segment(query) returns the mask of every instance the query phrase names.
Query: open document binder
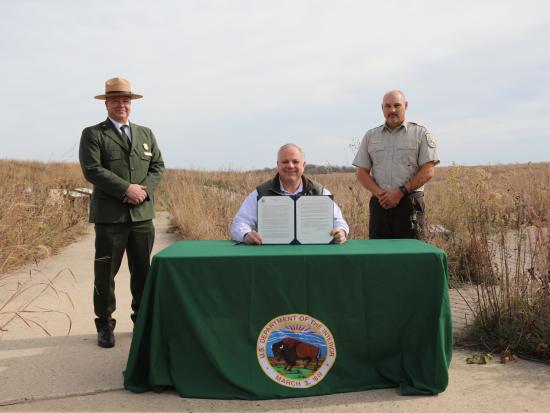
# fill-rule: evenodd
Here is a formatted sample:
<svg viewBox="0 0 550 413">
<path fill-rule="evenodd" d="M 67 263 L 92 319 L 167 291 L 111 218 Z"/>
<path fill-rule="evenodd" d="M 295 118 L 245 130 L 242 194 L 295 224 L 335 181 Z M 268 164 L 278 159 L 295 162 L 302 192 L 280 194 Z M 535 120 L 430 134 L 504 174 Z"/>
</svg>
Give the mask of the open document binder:
<svg viewBox="0 0 550 413">
<path fill-rule="evenodd" d="M 334 204 L 332 195 L 321 195 L 317 196 L 263 196 L 258 198 L 258 231 L 264 244 L 329 244 L 333 238 L 330 233 L 333 228 Z"/>
</svg>

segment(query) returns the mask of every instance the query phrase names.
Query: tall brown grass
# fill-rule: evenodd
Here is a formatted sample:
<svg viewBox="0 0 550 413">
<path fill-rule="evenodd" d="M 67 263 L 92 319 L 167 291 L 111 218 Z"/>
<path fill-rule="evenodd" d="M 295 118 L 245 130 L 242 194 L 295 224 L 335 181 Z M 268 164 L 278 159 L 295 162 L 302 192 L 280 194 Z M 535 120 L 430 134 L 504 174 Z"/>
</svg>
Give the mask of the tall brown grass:
<svg viewBox="0 0 550 413">
<path fill-rule="evenodd" d="M 550 241 L 549 237 L 550 215 L 550 164 L 529 164 L 504 167 L 450 168 L 445 180 L 437 182 L 430 188 L 430 205 L 435 205 L 430 214 L 431 219 L 442 223 L 452 230 L 453 236 L 447 239 L 435 237 L 430 240 L 448 253 L 451 283 L 456 285 L 462 282 L 475 284 L 477 292 L 476 319 L 462 337 L 462 341 L 480 343 L 492 350 L 502 351 L 507 350 L 525 356 L 550 361 Z"/>
<path fill-rule="evenodd" d="M 66 244 L 83 229 L 83 225 L 86 221 L 86 208 L 82 205 L 85 201 L 64 196 L 59 190 L 86 186 L 78 165 L 67 163 L 48 163 L 0 160 L 0 275 L 26 262 L 39 259 L 50 254 L 61 246 Z"/>
<path fill-rule="evenodd" d="M 211 172 L 176 170 L 167 170 L 164 176 L 157 194 L 158 203 L 164 208 L 169 210 L 175 227 L 182 238 L 187 239 L 230 239 L 229 226 L 243 199 L 257 184 L 258 180 L 266 180 L 270 174 L 266 172 Z"/>
</svg>

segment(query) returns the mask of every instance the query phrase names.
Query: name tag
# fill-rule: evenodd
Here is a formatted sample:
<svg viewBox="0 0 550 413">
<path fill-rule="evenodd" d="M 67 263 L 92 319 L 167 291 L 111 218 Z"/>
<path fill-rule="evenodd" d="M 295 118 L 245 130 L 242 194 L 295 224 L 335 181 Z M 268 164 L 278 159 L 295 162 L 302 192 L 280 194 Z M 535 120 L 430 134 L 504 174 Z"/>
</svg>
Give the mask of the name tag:
<svg viewBox="0 0 550 413">
<path fill-rule="evenodd" d="M 150 152 L 144 151 L 144 155 L 148 156 L 152 156 L 152 153 Z"/>
</svg>

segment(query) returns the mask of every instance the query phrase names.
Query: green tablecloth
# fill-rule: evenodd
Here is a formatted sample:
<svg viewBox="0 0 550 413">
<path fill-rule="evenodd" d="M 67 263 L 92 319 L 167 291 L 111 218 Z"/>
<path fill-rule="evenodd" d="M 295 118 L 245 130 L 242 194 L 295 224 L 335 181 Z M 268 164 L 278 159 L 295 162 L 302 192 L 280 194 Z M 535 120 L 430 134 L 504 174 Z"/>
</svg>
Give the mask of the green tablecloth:
<svg viewBox="0 0 550 413">
<path fill-rule="evenodd" d="M 180 241 L 160 252 L 154 257 L 135 328 L 124 378 L 124 387 L 137 393 L 172 386 L 184 397 L 233 399 L 259 399 L 318 395 L 399 386 L 402 394 L 436 394 L 445 390 L 448 383 L 448 369 L 452 352 L 452 330 L 448 294 L 446 257 L 443 251 L 417 240 L 354 240 L 342 245 L 267 245 L 259 246 L 237 245 L 229 241 Z M 273 319 L 284 314 L 306 314 L 322 322 L 331 331 L 337 353 L 332 367 L 318 384 L 307 388 L 293 388 L 282 385 L 266 375 L 260 366 L 257 351 L 258 340 L 265 326 Z"/>
</svg>

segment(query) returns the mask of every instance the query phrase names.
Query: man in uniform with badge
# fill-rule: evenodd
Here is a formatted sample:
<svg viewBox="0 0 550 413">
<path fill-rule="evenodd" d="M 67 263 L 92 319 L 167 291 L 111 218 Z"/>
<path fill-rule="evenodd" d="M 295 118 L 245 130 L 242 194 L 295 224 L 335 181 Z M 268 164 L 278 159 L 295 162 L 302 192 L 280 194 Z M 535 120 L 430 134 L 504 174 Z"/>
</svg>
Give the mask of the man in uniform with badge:
<svg viewBox="0 0 550 413">
<path fill-rule="evenodd" d="M 143 97 L 132 92 L 130 82 L 118 77 L 105 81 L 105 94 L 97 95 L 96 99 L 104 100 L 108 115 L 106 120 L 83 130 L 80 142 L 79 159 L 84 176 L 93 186 L 90 208 L 90 222 L 95 223 L 94 290 L 93 294 L 96 328 L 98 332 L 98 346 L 103 347 L 113 347 L 115 343 L 113 331 L 117 320 L 111 317 L 116 308 L 114 279 L 120 267 L 125 250 L 131 277 L 132 311 L 131 319 L 135 322 L 146 278 L 150 265 L 150 259 L 155 233 L 152 220 L 154 216 L 154 193 L 164 171 L 164 162 L 152 131 L 148 128 L 129 122 L 132 100 Z"/>
<path fill-rule="evenodd" d="M 361 185 L 373 194 L 370 200 L 369 239 L 391 238 L 421 238 L 425 233 L 425 207 L 423 197 L 424 185 L 434 176 L 435 168 L 439 161 L 435 139 L 426 127 L 404 119 L 408 104 L 403 92 L 393 89 L 383 96 L 382 109 L 385 120 L 384 124 L 366 132 L 353 162 L 357 169 L 357 178 Z"/>
</svg>

